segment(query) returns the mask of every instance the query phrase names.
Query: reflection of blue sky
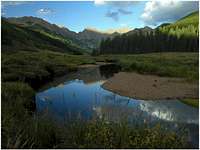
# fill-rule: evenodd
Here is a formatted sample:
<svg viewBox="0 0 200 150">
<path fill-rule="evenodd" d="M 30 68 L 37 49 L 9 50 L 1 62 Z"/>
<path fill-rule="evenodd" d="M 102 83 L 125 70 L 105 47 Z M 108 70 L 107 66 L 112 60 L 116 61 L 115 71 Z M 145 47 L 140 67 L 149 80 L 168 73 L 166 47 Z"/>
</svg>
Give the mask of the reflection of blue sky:
<svg viewBox="0 0 200 150">
<path fill-rule="evenodd" d="M 37 103 L 37 108 L 39 112 L 43 110 L 48 107 L 48 111 L 51 112 L 55 116 L 64 117 L 68 114 L 73 115 L 71 116 L 80 114 L 82 118 L 88 119 L 95 115 L 101 118 L 104 116 L 112 120 L 118 120 L 123 119 L 127 117 L 133 119 L 137 116 L 140 116 L 140 119 L 144 120 L 149 117 L 151 117 L 155 120 L 173 121 L 177 122 L 188 123 L 193 123 L 198 124 L 198 109 L 188 106 L 176 100 L 156 101 L 150 101 L 136 100 L 121 96 L 101 88 L 101 84 L 105 81 L 95 82 L 97 83 L 86 84 L 81 80 L 73 80 L 60 85 L 49 89 L 36 95 Z"/>
</svg>

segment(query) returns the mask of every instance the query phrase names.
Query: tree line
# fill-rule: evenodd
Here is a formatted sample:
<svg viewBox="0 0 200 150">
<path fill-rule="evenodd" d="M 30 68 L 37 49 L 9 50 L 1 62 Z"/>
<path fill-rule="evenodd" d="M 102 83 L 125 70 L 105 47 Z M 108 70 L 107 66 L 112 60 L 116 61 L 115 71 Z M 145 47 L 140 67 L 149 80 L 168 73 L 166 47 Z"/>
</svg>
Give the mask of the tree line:
<svg viewBox="0 0 200 150">
<path fill-rule="evenodd" d="M 120 54 L 139 53 L 160 52 L 178 52 L 176 51 L 185 52 L 193 52 L 198 51 L 199 47 L 199 41 L 198 28 L 194 26 L 191 25 L 187 27 L 170 27 L 170 28 L 166 26 L 154 29 L 148 30 L 137 29 L 137 32 L 129 33 L 124 34 L 116 36 L 112 38 L 103 39 L 100 44 L 99 51 L 100 54 Z"/>
</svg>

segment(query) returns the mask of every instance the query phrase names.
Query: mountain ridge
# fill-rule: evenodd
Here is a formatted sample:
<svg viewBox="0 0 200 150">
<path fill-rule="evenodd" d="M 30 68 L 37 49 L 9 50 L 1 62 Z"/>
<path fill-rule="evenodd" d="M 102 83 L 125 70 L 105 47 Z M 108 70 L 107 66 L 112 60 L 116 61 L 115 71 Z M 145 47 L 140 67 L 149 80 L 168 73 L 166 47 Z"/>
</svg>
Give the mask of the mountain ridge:
<svg viewBox="0 0 200 150">
<path fill-rule="evenodd" d="M 124 30 L 124 28 L 114 29 L 110 29 L 103 31 L 93 28 L 88 27 L 86 28 L 82 31 L 78 32 L 78 33 L 71 30 L 64 26 L 62 26 L 62 27 L 56 24 L 52 23 L 49 22 L 41 18 L 30 16 L 25 16 L 21 17 L 13 17 L 5 18 L 11 23 L 18 24 L 18 25 L 29 28 L 35 30 L 39 31 L 42 30 L 43 32 L 47 32 L 48 34 L 52 34 L 52 35 L 56 34 L 57 36 L 60 35 L 75 44 L 85 49 L 90 49 L 87 51 L 90 51 L 98 48 L 101 40 L 109 37 L 112 38 L 117 35 L 121 34 L 122 30 Z M 127 32 L 131 30 L 125 29 L 127 30 Z M 119 30 L 119 32 L 115 31 L 118 30 Z"/>
<path fill-rule="evenodd" d="M 86 29 L 81 32 L 77 33 L 68 29 L 69 28 L 63 27 L 59 27 L 58 25 L 50 23 L 47 21 L 41 18 L 29 16 L 25 16 L 23 17 L 15 17 L 5 18 L 11 23 L 17 24 L 21 26 L 22 26 L 35 30 L 42 30 L 51 34 L 53 33 L 56 34 L 60 35 L 81 47 L 85 48 L 86 49 L 94 49 L 98 47 L 98 45 L 102 38 L 105 38 L 111 35 L 112 34 L 105 34 L 98 32 L 96 32 L 89 30 Z"/>
<path fill-rule="evenodd" d="M 45 50 L 49 50 L 62 52 L 66 52 L 74 54 L 80 54 L 82 50 L 81 48 L 67 40 L 55 35 L 54 37 L 46 32 L 42 32 L 34 30 L 31 29 L 17 24 L 10 23 L 6 18 L 2 18 L 1 22 L 2 24 L 2 51 L 6 51 L 25 50 L 36 51 Z"/>
</svg>

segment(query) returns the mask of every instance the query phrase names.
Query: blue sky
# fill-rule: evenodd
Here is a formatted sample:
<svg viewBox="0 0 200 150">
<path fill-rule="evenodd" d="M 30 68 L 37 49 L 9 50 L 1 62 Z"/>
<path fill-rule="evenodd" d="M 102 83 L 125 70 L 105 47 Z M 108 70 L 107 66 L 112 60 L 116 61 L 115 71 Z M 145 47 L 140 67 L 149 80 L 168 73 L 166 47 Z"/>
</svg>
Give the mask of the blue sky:
<svg viewBox="0 0 200 150">
<path fill-rule="evenodd" d="M 184 16 L 193 11 L 198 10 L 198 2 L 177 2 L 173 0 L 169 0 L 164 2 L 160 1 L 156 2 L 152 1 L 134 2 L 136 1 L 128 2 L 102 2 L 100 3 L 92 1 L 88 1 L 76 2 L 78 1 L 64 2 L 53 1 L 33 2 L 2 2 L 2 15 L 5 17 L 11 17 L 32 16 L 39 17 L 44 19 L 52 23 L 66 27 L 73 31 L 79 32 L 80 31 L 87 27 L 94 28 L 101 30 L 105 30 L 113 28 L 135 28 L 142 27 L 147 25 L 153 27 L 154 27 L 164 22 L 171 22 Z"/>
</svg>

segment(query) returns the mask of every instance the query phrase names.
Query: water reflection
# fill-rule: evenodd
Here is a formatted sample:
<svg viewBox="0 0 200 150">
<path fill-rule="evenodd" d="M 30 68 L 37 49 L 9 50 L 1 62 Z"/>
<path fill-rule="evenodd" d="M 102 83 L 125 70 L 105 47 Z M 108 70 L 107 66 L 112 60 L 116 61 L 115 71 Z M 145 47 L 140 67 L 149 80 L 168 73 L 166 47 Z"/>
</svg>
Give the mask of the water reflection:
<svg viewBox="0 0 200 150">
<path fill-rule="evenodd" d="M 47 90 L 36 95 L 37 104 L 37 108 L 39 112 L 48 108 L 49 113 L 52 113 L 56 117 L 61 118 L 68 117 L 65 115 L 70 113 L 76 116 L 81 114 L 84 119 L 89 119 L 93 116 L 99 116 L 100 118 L 104 117 L 111 120 L 118 120 L 128 118 L 134 121 L 136 116 L 140 116 L 143 120 L 151 117 L 153 121 L 157 120 L 170 121 L 181 123 L 189 123 L 198 124 L 198 109 L 189 106 L 177 100 L 147 101 L 141 100 L 137 100 L 115 94 L 102 88 L 101 85 L 105 81 L 100 81 L 88 84 L 76 79 L 65 83 L 61 86 L 53 87 Z"/>
<path fill-rule="evenodd" d="M 116 71 L 114 68 L 110 75 L 107 73 L 105 68 L 101 70 L 97 68 L 90 68 L 88 69 L 79 70 L 76 76 L 72 75 L 73 79 L 67 80 L 63 83 L 36 94 L 36 101 L 37 109 L 38 113 L 46 112 L 50 116 L 60 121 L 65 121 L 69 119 L 79 118 L 89 120 L 94 117 L 103 118 L 109 121 L 121 122 L 122 121 L 127 120 L 131 123 L 143 124 L 146 123 L 152 125 L 159 122 L 168 126 L 171 128 L 177 128 L 181 126 L 187 127 L 192 141 L 196 145 L 198 145 L 198 121 L 199 123 L 198 109 L 187 105 L 177 100 L 146 101 L 142 100 L 137 100 L 127 97 L 121 96 L 109 91 L 102 88 L 101 86 L 105 81 L 106 78 L 112 76 Z"/>
<path fill-rule="evenodd" d="M 61 87 L 63 86 L 62 82 L 69 82 L 77 79 L 82 80 L 86 83 L 84 84 L 91 84 L 96 82 L 97 81 L 105 80 L 110 77 L 111 77 L 121 69 L 118 65 L 112 64 L 108 64 L 110 65 L 103 65 L 99 67 L 93 66 L 95 67 L 81 68 L 77 70 L 77 71 L 73 73 L 69 73 L 65 76 L 63 76 L 59 78 L 54 79 L 53 81 L 43 86 L 40 90 L 40 91 L 44 91 L 45 89 L 49 89 L 50 87 L 54 87 L 58 85 Z"/>
<path fill-rule="evenodd" d="M 109 65 L 103 65 L 99 67 L 99 70 L 102 77 L 108 78 L 112 77 L 114 73 L 119 72 L 117 71 L 121 70 L 121 67 L 117 65 L 111 64 Z"/>
<path fill-rule="evenodd" d="M 186 105 L 181 102 L 177 100 L 176 101 L 172 100 L 172 101 L 167 100 L 163 100 L 161 101 L 155 101 L 157 102 L 151 101 L 144 101 L 140 103 L 140 109 L 144 111 L 153 116 L 163 120 L 170 121 L 182 122 L 187 123 L 191 123 L 198 124 L 198 109 L 196 109 L 187 105 Z"/>
</svg>

